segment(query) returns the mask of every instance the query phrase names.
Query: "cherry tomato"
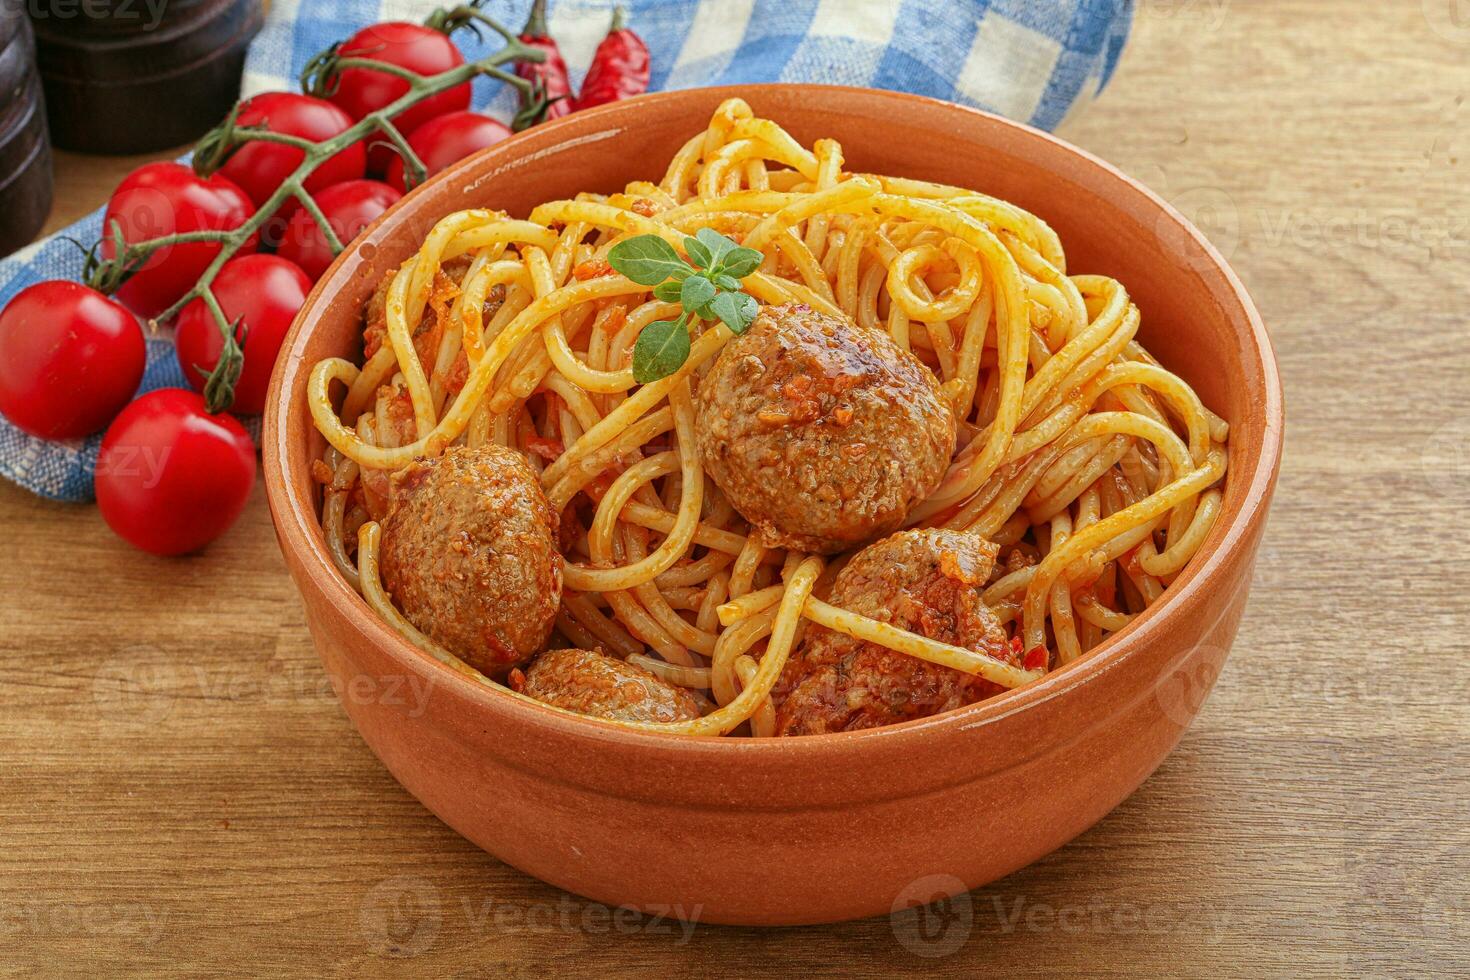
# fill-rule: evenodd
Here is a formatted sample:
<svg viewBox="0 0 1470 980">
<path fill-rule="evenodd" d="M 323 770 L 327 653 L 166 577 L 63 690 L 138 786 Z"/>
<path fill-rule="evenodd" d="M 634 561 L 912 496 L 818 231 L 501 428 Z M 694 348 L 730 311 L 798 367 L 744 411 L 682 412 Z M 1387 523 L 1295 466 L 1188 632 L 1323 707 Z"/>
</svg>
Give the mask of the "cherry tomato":
<svg viewBox="0 0 1470 980">
<path fill-rule="evenodd" d="M 493 145 L 514 134 L 509 127 L 493 118 L 469 111 L 458 111 L 439 116 L 425 123 L 409 135 L 408 143 L 424 164 L 428 176 L 438 173 L 459 160 L 479 150 Z M 404 161 L 396 155 L 387 172 L 387 182 L 400 190 L 406 190 Z"/>
<path fill-rule="evenodd" d="M 175 555 L 198 550 L 222 534 L 239 518 L 254 483 L 256 466 L 255 447 L 239 421 L 225 413 L 210 415 L 200 394 L 180 388 L 165 388 L 148 393 L 127 406 L 108 429 L 101 446 L 95 476 L 96 498 L 103 518 L 114 531 L 137 548 L 161 555 Z"/>
<path fill-rule="evenodd" d="M 52 439 L 79 438 L 101 430 L 134 395 L 145 369 L 146 347 L 141 329 L 132 313 L 95 290 L 73 282 L 55 280 L 38 283 L 20 291 L 0 313 L 0 411 L 16 426 L 35 435 Z"/>
<path fill-rule="evenodd" d="M 229 322 L 242 321 L 244 365 L 235 387 L 234 411 L 245 415 L 262 413 L 270 378 L 283 338 L 310 290 L 312 281 L 294 264 L 277 256 L 256 254 L 234 258 L 225 263 L 212 283 L 212 290 Z M 222 351 L 223 341 L 218 325 L 201 298 L 188 303 L 177 317 L 175 345 L 183 371 L 195 390 L 202 390 Z"/>
<path fill-rule="evenodd" d="M 438 74 L 463 64 L 464 60 L 458 48 L 445 34 L 422 25 L 406 22 L 386 22 L 363 28 L 346 41 L 339 50 L 339 56 L 366 58 L 393 64 L 425 76 Z M 339 73 L 336 90 L 327 97 L 356 120 L 388 105 L 405 94 L 410 88 L 406 80 L 387 73 L 370 69 L 350 68 Z M 465 83 L 433 96 L 394 116 L 392 121 L 406 136 L 428 120 L 444 113 L 468 108 L 471 98 L 471 84 Z M 376 145 L 369 148 L 368 169 L 371 174 L 383 174 L 396 155 L 389 147 Z"/>
<path fill-rule="evenodd" d="M 247 194 L 229 178 L 216 174 L 207 179 L 198 177 L 190 168 L 174 162 L 157 162 L 141 166 L 127 175 L 111 196 L 104 219 L 104 258 L 114 258 L 111 230 L 114 219 L 120 224 L 125 242 L 134 243 L 163 236 L 200 231 L 230 231 L 245 223 L 256 209 Z M 217 243 L 195 242 L 166 246 L 153 253 L 116 292 L 117 298 L 143 317 L 156 317 L 186 293 L 221 249 Z M 252 253 L 259 243 L 255 235 L 239 251 Z"/>
<path fill-rule="evenodd" d="M 381 182 L 370 180 L 354 180 L 332 186 L 313 197 L 344 247 L 361 233 L 364 228 L 402 197 L 400 191 Z M 319 279 L 331 263 L 334 257 L 317 223 L 305 209 L 300 209 L 292 216 L 276 254 L 295 263 L 313 280 Z"/>
<path fill-rule="evenodd" d="M 318 142 L 338 135 L 351 127 L 355 121 L 334 103 L 307 95 L 285 92 L 268 92 L 250 98 L 242 106 L 236 123 L 241 126 L 254 126 Z M 239 185 L 259 209 L 300 164 L 304 156 L 303 150 L 277 143 L 256 141 L 245 143 L 232 153 L 219 172 Z M 340 182 L 361 178 L 365 171 L 367 153 L 360 142 L 348 146 L 320 164 L 303 183 L 307 192 L 314 192 Z M 267 237 L 278 239 L 288 217 L 301 205 L 292 199 L 282 205 L 271 218 L 277 234 Z"/>
</svg>

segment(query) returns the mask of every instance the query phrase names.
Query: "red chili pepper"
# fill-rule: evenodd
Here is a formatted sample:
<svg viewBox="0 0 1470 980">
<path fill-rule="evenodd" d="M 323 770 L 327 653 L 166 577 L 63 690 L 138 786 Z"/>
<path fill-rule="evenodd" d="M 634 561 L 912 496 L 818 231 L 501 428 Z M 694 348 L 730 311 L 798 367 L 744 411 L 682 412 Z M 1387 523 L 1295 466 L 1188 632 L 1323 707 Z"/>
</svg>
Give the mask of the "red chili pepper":
<svg viewBox="0 0 1470 980">
<path fill-rule="evenodd" d="M 641 38 L 629 28 L 623 26 L 624 10 L 620 7 L 615 9 L 610 30 L 597 49 L 574 108 L 580 110 L 641 94 L 647 91 L 650 78 L 650 58 L 647 46 Z"/>
<path fill-rule="evenodd" d="M 1043 668 L 1046 665 L 1049 658 L 1047 649 L 1043 646 L 1037 646 L 1030 649 L 1025 655 L 1023 666 L 1027 670 L 1035 670 Z"/>
<path fill-rule="evenodd" d="M 519 37 L 520 41 L 530 47 L 544 52 L 546 56 L 543 62 L 516 62 L 515 70 L 518 76 L 533 83 L 535 94 L 522 97 L 520 110 L 513 121 L 513 130 L 519 131 L 543 121 L 558 118 L 573 111 L 571 86 L 565 61 L 555 40 L 549 36 L 546 15 L 546 0 L 534 0 L 528 20 Z"/>
</svg>

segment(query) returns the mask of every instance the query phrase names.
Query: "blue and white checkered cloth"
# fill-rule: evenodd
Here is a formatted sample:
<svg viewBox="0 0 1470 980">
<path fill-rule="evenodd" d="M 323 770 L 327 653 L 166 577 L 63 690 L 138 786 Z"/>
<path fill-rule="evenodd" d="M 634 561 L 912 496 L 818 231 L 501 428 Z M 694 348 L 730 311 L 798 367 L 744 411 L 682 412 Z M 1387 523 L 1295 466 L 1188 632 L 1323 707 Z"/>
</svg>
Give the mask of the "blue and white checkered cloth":
<svg viewBox="0 0 1470 980">
<path fill-rule="evenodd" d="M 621 0 L 631 25 L 651 48 L 652 90 L 773 81 L 808 81 L 903 90 L 981 107 L 1047 130 L 1102 91 L 1116 65 L 1131 24 L 1132 0 Z M 295 88 L 298 74 L 310 56 L 377 20 L 420 20 L 441 3 L 436 0 L 274 0 L 265 27 L 250 48 L 243 86 L 245 93 Z M 72 442 L 50 442 L 25 435 L 0 417 L 0 474 L 48 498 L 77 501 L 92 499 L 93 469 L 101 436 Z M 552 0 L 549 20 L 577 87 L 607 29 L 615 0 Z M 28 285 L 50 278 L 76 278 L 82 263 L 79 249 L 55 235 L 0 262 L 0 304 Z M 168 339 L 161 337 L 149 340 L 149 361 L 141 391 L 186 384 Z M 505 120 L 512 114 L 514 92 L 482 78 L 476 84 L 475 105 Z M 525 21 L 531 0 L 491 0 L 484 6 L 488 14 L 517 31 Z M 89 244 L 100 235 L 101 209 L 59 234 Z M 488 54 L 498 38 L 456 34 L 468 58 Z"/>
</svg>

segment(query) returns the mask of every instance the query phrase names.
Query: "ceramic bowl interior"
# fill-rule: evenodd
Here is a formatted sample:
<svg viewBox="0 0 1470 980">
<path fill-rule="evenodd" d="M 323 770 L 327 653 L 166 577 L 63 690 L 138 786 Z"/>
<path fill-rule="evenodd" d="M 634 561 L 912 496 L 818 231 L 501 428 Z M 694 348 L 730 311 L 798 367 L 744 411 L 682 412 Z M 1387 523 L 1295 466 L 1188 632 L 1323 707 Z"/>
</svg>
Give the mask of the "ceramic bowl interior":
<svg viewBox="0 0 1470 980">
<path fill-rule="evenodd" d="M 340 314 L 362 306 L 384 272 L 411 255 L 438 219 L 461 208 L 490 206 L 524 218 L 537 204 L 587 191 L 618 192 L 631 180 L 659 178 L 667 161 L 724 98 L 740 94 L 758 114 L 776 119 L 804 146 L 819 138 L 837 138 L 844 145 L 845 169 L 959 184 L 1011 202 L 1045 219 L 1061 237 L 1069 272 L 1107 275 L 1123 283 L 1142 313 L 1138 341 L 1165 366 L 1188 381 L 1207 406 L 1231 423 L 1231 459 L 1222 519 L 1165 598 L 1087 657 L 1049 676 L 1046 687 L 1099 667 L 1126 645 L 1131 631 L 1166 616 L 1176 596 L 1193 587 L 1274 477 L 1281 420 L 1281 390 L 1268 337 L 1244 289 L 1209 242 L 1164 201 L 1102 161 L 1028 127 L 940 102 L 888 92 L 809 85 L 769 85 L 652 95 L 610 106 L 576 128 L 544 127 L 469 159 L 410 194 L 377 222 L 322 278 L 286 348 L 290 358 L 360 357 L 360 326 Z M 300 431 L 294 445 L 284 447 L 283 471 L 295 504 L 317 506 L 308 467 L 326 445 L 318 433 Z M 988 153 L 957 161 L 932 140 L 935 132 L 967 123 L 994 129 Z M 607 151 L 627 127 L 638 129 L 638 153 Z M 838 95 L 862 105 L 861 113 L 825 112 L 820 103 Z M 1016 692 L 957 711 L 956 715 L 1007 709 L 1000 703 L 1023 692 Z M 325 295 L 334 295 L 334 315 L 317 320 Z M 331 569 L 317 533 L 314 558 Z M 1227 307 L 1209 294 L 1222 291 L 1241 306 Z M 288 373 L 298 388 L 305 381 L 299 367 Z M 1166 267 L 1155 260 L 1162 250 L 1173 259 Z M 1050 159 L 1039 167 L 1037 151 Z"/>
<path fill-rule="evenodd" d="M 284 553 L 303 594 L 318 647 L 333 673 L 395 668 L 430 676 L 445 694 L 428 720 L 393 717 L 348 703 L 354 722 L 400 780 L 457 829 L 519 867 L 595 898 L 636 901 L 696 890 L 721 922 L 825 921 L 884 909 L 884 890 L 929 852 L 894 853 L 891 868 L 875 868 L 869 895 L 858 877 L 827 903 L 800 882 L 800 872 L 835 873 L 832 855 L 791 851 L 792 880 L 785 893 L 756 895 L 681 878 L 652 856 L 657 843 L 643 842 L 644 865 L 573 866 L 512 841 L 462 797 L 467 793 L 418 753 L 444 729 L 476 743 L 466 765 L 513 743 L 526 753 L 494 778 L 535 778 L 585 787 L 590 797 L 531 817 L 576 822 L 566 808 L 623 799 L 641 812 L 654 805 L 694 806 L 713 833 L 732 833 L 719 809 L 832 807 L 839 827 L 844 804 L 937 793 L 963 776 L 943 771 L 947 754 L 975 752 L 975 780 L 985 768 L 982 740 L 1043 755 L 1113 718 L 1134 717 L 1136 750 L 1117 745 L 1117 757 L 1056 763 L 1048 813 L 1071 807 L 1076 813 L 991 862 L 965 864 L 960 878 L 972 888 L 1068 840 L 1126 796 L 1168 752 L 1199 705 L 1180 720 L 1138 713 L 1134 702 L 1202 641 L 1224 645 L 1208 654 L 1217 669 L 1235 629 L 1279 463 L 1283 418 L 1281 389 L 1268 337 L 1244 289 L 1218 253 L 1168 204 L 1109 165 L 1046 134 L 973 110 L 906 95 L 836 87 L 771 85 L 655 94 L 568 117 L 468 158 L 407 196 L 350 247 L 319 282 L 287 340 L 274 378 L 263 446 L 270 499 Z M 806 145 L 823 136 L 843 143 L 846 169 L 960 184 L 1012 202 L 1046 219 L 1061 237 L 1070 273 L 1101 273 L 1122 281 L 1143 315 L 1138 340 L 1233 426 L 1223 514 L 1199 553 L 1156 604 L 1086 657 L 1026 687 L 946 714 L 876 730 L 787 739 L 690 738 L 634 732 L 593 719 L 568 718 L 471 683 L 418 651 L 381 622 L 333 569 L 322 538 L 310 465 L 325 447 L 304 406 L 306 375 L 323 356 L 360 356 L 361 308 L 384 273 L 412 255 L 438 218 L 462 208 L 489 206 L 523 218 L 536 204 L 586 191 L 614 192 L 633 179 L 657 180 L 677 147 L 702 128 L 720 100 L 738 94 Z M 1086 764 L 1115 767 L 1100 790 L 1082 773 L 1069 785 L 1066 773 Z M 977 785 L 975 799 L 1010 800 L 1019 789 Z M 587 764 L 571 777 L 555 768 L 573 757 Z M 696 771 L 700 777 L 682 783 L 673 774 Z M 599 769 L 597 759 L 612 760 L 610 776 Z"/>
</svg>

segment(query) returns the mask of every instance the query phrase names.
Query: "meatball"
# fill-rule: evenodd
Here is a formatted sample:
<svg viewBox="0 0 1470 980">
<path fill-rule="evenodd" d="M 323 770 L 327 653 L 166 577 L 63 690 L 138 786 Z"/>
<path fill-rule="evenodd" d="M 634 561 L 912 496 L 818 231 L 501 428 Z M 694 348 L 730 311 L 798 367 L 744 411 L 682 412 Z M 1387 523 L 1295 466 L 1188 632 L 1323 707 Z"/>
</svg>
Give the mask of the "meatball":
<svg viewBox="0 0 1470 980">
<path fill-rule="evenodd" d="M 531 664 L 518 688 L 523 694 L 564 709 L 609 720 L 637 722 L 669 722 L 697 719 L 701 714 L 698 703 L 689 692 L 666 682 L 645 669 L 596 652 L 580 649 L 558 649 L 544 652 Z"/>
<path fill-rule="evenodd" d="M 977 534 L 937 529 L 900 531 L 858 553 L 837 577 L 829 600 L 835 606 L 946 643 L 981 652 L 1013 664 L 1017 660 L 1002 626 L 981 598 L 999 549 Z M 775 692 L 778 735 L 798 735 L 871 728 L 932 715 L 987 698 L 1004 689 L 993 682 L 813 625 L 786 666 Z"/>
<path fill-rule="evenodd" d="M 411 624 L 479 670 L 493 677 L 528 659 L 547 642 L 559 606 L 562 583 L 562 558 L 557 547 L 558 519 L 544 495 L 535 472 L 520 453 L 494 444 L 475 449 L 454 446 L 439 457 L 414 461 L 390 479 L 388 511 L 383 523 L 379 565 L 384 585 Z"/>
<path fill-rule="evenodd" d="M 832 554 L 898 528 L 912 507 L 937 489 L 954 451 L 956 422 L 933 373 L 884 334 L 798 305 L 764 308 L 746 333 L 729 342 L 699 386 L 697 430 L 704 465 L 736 510 L 754 526 L 765 545 Z"/>
</svg>

